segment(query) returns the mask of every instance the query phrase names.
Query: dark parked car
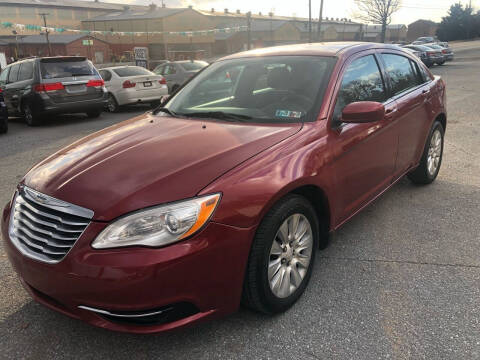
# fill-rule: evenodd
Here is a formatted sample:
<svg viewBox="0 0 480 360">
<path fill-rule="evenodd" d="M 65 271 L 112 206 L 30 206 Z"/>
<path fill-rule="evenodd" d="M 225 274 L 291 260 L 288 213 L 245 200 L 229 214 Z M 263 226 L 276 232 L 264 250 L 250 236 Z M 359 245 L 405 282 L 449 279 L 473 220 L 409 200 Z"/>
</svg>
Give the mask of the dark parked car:
<svg viewBox="0 0 480 360">
<path fill-rule="evenodd" d="M 10 115 L 23 116 L 28 125 L 34 126 L 40 124 L 44 115 L 71 113 L 86 113 L 90 117 L 99 117 L 107 100 L 107 95 L 103 81 L 98 72 L 90 61 L 83 57 L 48 57 L 44 58 L 33 58 L 14 63 L 6 67 L 0 75 L 0 84 Z"/>
<path fill-rule="evenodd" d="M 21 181 L 2 217 L 2 234 L 9 259 L 33 298 L 53 309 L 96 326 L 121 331 L 144 333 L 164 331 L 234 312 L 242 302 L 253 309 L 270 314 L 284 311 L 296 302 L 307 286 L 318 249 L 327 246 L 328 236 L 406 175 L 416 184 L 429 184 L 437 177 L 441 164 L 447 119 L 445 85 L 441 78 L 433 76 L 418 58 L 394 45 L 353 43 L 330 43 L 275 47 L 240 53 L 221 59 L 205 69 L 155 111 L 124 122 L 87 137 L 54 154 L 31 169 Z"/>
<path fill-rule="evenodd" d="M 0 91 L 0 134 L 8 132 L 8 111 L 6 107 L 2 93 Z"/>
<path fill-rule="evenodd" d="M 402 47 L 408 49 L 420 52 L 420 57 L 422 61 L 427 67 L 432 67 L 435 63 L 441 65 L 445 63 L 445 58 L 441 50 L 422 45 L 407 45 Z"/>
<path fill-rule="evenodd" d="M 193 61 L 187 60 L 180 61 L 170 62 L 160 65 L 155 68 L 153 72 L 159 75 L 161 75 L 166 79 L 168 87 L 170 93 L 174 92 L 182 85 L 199 71 L 208 65 L 208 63 L 204 61 L 194 60 Z"/>
</svg>

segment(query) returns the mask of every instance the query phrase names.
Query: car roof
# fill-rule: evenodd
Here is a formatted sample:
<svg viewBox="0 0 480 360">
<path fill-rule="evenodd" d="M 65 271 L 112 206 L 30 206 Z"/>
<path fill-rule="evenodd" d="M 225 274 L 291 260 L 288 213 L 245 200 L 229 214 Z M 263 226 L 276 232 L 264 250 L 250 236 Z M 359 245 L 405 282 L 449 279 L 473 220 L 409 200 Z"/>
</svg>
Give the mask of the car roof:
<svg viewBox="0 0 480 360">
<path fill-rule="evenodd" d="M 139 67 L 143 68 L 144 67 L 133 65 L 118 65 L 120 66 L 115 66 L 107 67 L 99 69 L 97 70 L 112 70 L 124 68 L 131 67 Z M 151 70 L 145 69 L 146 70 L 150 71 Z"/>
<path fill-rule="evenodd" d="M 257 49 L 238 53 L 221 58 L 220 60 L 232 59 L 246 57 L 271 56 L 305 55 L 304 56 L 312 55 L 336 57 L 342 55 L 346 55 L 364 50 L 373 49 L 393 49 L 397 50 L 401 49 L 397 45 L 363 42 L 325 42 L 321 43 L 310 43 L 290 45 L 279 46 Z"/>
</svg>

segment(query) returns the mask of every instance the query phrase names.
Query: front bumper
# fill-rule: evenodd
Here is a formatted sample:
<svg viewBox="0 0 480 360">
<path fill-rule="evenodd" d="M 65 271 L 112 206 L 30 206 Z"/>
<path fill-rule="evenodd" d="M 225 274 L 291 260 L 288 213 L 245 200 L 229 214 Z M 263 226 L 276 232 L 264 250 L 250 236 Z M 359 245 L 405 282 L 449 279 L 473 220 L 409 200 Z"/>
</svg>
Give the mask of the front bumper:
<svg viewBox="0 0 480 360">
<path fill-rule="evenodd" d="M 8 257 L 27 290 L 35 300 L 55 310 L 93 325 L 112 330 L 139 333 L 161 332 L 181 327 L 202 320 L 234 312 L 239 307 L 246 264 L 254 229 L 242 229 L 211 222 L 199 233 L 190 239 L 162 248 L 153 249 L 140 247 L 108 250 L 94 250 L 90 245 L 96 235 L 106 227 L 106 223 L 92 222 L 62 261 L 53 265 L 30 259 L 22 255 L 10 241 L 8 235 L 9 205 L 2 215 L 2 233 Z M 142 324 L 134 323 L 81 308 L 79 306 L 103 310 L 115 314 L 147 312 L 168 308 L 176 304 L 188 304 L 197 310 L 184 316 Z"/>
</svg>

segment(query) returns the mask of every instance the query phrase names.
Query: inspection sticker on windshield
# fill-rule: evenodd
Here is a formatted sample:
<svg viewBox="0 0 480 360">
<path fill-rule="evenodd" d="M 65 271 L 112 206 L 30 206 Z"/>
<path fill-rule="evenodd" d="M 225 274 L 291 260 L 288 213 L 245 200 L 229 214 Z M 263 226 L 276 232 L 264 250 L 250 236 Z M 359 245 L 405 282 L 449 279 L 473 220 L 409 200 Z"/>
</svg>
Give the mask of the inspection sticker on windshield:
<svg viewBox="0 0 480 360">
<path fill-rule="evenodd" d="M 276 114 L 275 115 L 276 117 L 287 118 L 301 118 L 302 114 L 303 113 L 298 111 L 280 110 L 276 110 Z"/>
</svg>

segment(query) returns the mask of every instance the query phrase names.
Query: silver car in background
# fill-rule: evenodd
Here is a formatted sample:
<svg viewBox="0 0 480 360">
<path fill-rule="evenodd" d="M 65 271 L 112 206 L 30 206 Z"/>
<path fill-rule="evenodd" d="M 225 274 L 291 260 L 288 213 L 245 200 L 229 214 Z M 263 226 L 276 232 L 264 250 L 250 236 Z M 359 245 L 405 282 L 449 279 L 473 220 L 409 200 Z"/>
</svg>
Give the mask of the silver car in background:
<svg viewBox="0 0 480 360">
<path fill-rule="evenodd" d="M 441 45 L 440 43 L 428 43 L 430 44 L 425 44 L 423 45 L 433 49 L 441 51 L 444 57 L 445 61 L 452 61 L 454 58 L 454 53 L 452 49 L 450 47 Z"/>
<path fill-rule="evenodd" d="M 167 82 L 165 78 L 150 71 L 142 67 L 136 66 L 117 66 L 115 67 L 104 68 L 98 71 L 105 82 L 105 86 L 108 92 L 108 97 L 107 110 L 111 112 L 117 112 L 121 106 L 125 105 L 143 103 L 149 103 L 152 107 L 156 107 L 160 104 L 160 100 L 163 96 L 168 94 Z"/>
<path fill-rule="evenodd" d="M 208 62 L 197 60 L 184 60 L 182 61 L 178 61 L 165 63 L 158 66 L 154 69 L 154 73 L 162 76 L 166 78 L 167 83 L 170 94 L 174 92 L 182 85 L 199 71 L 208 66 Z"/>
</svg>

